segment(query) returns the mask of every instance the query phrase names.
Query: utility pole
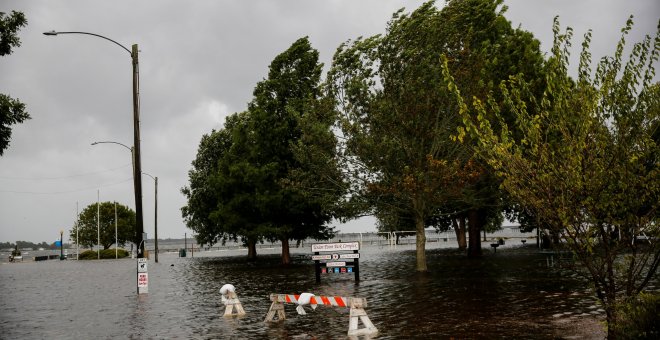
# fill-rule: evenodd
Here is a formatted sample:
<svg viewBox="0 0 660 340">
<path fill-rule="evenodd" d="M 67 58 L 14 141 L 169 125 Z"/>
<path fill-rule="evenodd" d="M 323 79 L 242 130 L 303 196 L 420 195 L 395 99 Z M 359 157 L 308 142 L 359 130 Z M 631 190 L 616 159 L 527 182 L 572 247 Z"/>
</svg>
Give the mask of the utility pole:
<svg viewBox="0 0 660 340">
<path fill-rule="evenodd" d="M 144 230 L 143 225 L 142 195 L 141 168 L 140 135 L 140 110 L 139 87 L 139 76 L 138 45 L 134 43 L 131 53 L 133 72 L 133 106 L 134 112 L 133 116 L 134 132 L 134 143 L 133 147 L 134 157 L 134 174 L 136 217 L 136 231 L 139 243 L 138 258 L 144 258 L 145 250 L 143 235 Z"/>
</svg>

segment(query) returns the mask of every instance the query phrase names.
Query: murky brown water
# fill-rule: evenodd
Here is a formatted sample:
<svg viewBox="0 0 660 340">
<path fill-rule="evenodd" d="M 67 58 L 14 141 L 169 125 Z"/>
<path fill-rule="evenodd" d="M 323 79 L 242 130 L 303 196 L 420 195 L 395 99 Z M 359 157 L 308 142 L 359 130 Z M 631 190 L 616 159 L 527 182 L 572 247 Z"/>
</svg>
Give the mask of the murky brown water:
<svg viewBox="0 0 660 340">
<path fill-rule="evenodd" d="M 263 322 L 270 305 L 269 294 L 310 292 L 315 294 L 363 297 L 368 301 L 366 312 L 379 331 L 377 339 L 444 338 L 518 338 L 551 339 L 556 336 L 551 321 L 564 317 L 592 317 L 599 313 L 597 304 L 588 292 L 588 286 L 573 276 L 546 266 L 546 256 L 529 247 L 485 254 L 482 259 L 470 260 L 450 249 L 428 250 L 429 275 L 414 274 L 414 250 L 368 247 L 360 251 L 361 282 L 356 285 L 351 274 L 323 274 L 321 284 L 315 284 L 313 262 L 299 260 L 290 267 L 280 267 L 278 255 L 262 255 L 257 263 L 246 262 L 242 251 L 202 253 L 193 258 L 178 258 L 174 253 L 159 256 L 160 263 L 149 262 L 149 294 L 137 299 L 135 284 L 135 260 L 67 261 L 30 262 L 0 265 L 0 339 L 113 339 L 120 338 L 143 339 L 327 339 L 346 338 L 350 310 L 321 307 L 302 316 L 297 314 L 293 305 L 286 305 L 287 320 L 269 325 Z M 241 318 L 225 318 L 218 290 L 225 283 L 233 283 L 247 315 Z M 309 248 L 293 250 L 299 254 L 309 254 Z"/>
</svg>

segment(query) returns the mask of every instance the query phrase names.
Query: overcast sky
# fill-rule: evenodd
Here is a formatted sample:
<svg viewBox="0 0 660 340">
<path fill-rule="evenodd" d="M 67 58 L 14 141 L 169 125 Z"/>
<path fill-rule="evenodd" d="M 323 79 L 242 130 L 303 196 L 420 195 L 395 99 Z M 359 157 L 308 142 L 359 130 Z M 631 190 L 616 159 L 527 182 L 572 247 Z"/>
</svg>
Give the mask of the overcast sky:
<svg viewBox="0 0 660 340">
<path fill-rule="evenodd" d="M 0 242 L 30 241 L 50 243 L 59 238 L 61 228 L 67 236 L 76 218 L 76 211 L 96 202 L 99 191 L 101 201 L 117 201 L 134 209 L 130 150 L 114 144 L 90 145 L 94 141 L 114 141 L 132 146 L 132 73 L 130 55 L 119 47 L 99 38 L 81 35 L 43 36 L 44 31 L 85 31 L 107 36 L 130 49 L 132 44 L 140 45 L 141 135 L 142 170 L 159 178 L 158 197 L 158 238 L 181 238 L 190 231 L 184 225 L 180 210 L 186 200 L 179 190 L 187 184 L 187 174 L 202 135 L 221 127 L 227 115 L 245 109 L 252 96 L 253 87 L 266 76 L 269 62 L 299 38 L 307 35 L 327 68 L 338 45 L 349 39 L 382 33 L 393 12 L 403 7 L 410 11 L 418 7 L 423 1 L 378 0 L 196 1 L 102 1 L 2 0 L 0 12 L 23 11 L 28 20 L 28 26 L 19 32 L 22 44 L 12 55 L 0 58 L 0 92 L 25 102 L 32 119 L 14 127 L 10 146 L 0 158 Z M 552 19 L 558 14 L 563 26 L 572 26 L 576 32 L 574 46 L 580 46 L 582 35 L 589 29 L 593 30 L 592 52 L 595 58 L 612 52 L 629 15 L 634 15 L 636 24 L 627 42 L 640 41 L 645 34 L 654 34 L 660 17 L 660 0 L 507 0 L 507 18 L 515 25 L 532 32 L 542 43 L 542 49 L 548 52 L 552 39 Z M 154 227 L 154 180 L 143 175 L 144 230 L 153 239 Z M 338 226 L 340 231 L 375 231 L 373 218 Z"/>
</svg>

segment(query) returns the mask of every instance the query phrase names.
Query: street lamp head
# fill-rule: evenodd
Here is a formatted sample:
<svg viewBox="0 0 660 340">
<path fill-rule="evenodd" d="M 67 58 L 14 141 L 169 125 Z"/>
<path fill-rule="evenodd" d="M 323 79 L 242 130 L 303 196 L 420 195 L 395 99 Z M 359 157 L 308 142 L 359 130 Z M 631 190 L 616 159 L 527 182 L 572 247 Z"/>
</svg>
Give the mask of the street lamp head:
<svg viewBox="0 0 660 340">
<path fill-rule="evenodd" d="M 57 32 L 53 30 L 52 31 L 44 32 L 42 33 L 45 35 L 50 36 L 54 36 L 58 35 L 58 32 Z"/>
</svg>

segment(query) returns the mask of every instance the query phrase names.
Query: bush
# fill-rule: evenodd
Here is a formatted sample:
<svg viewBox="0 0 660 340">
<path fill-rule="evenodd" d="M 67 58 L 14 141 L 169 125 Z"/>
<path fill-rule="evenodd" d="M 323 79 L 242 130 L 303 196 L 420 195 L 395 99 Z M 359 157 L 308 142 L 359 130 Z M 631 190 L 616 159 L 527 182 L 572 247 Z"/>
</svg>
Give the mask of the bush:
<svg viewBox="0 0 660 340">
<path fill-rule="evenodd" d="M 622 339 L 660 339 L 660 294 L 643 293 L 631 302 L 623 305 L 619 309 L 619 320 L 615 327 L 618 337 Z"/>
<path fill-rule="evenodd" d="M 79 256 L 79 260 L 92 260 L 98 258 L 97 251 L 91 250 L 82 252 Z M 115 249 L 106 249 L 100 251 L 100 259 L 115 259 Z M 129 252 L 123 249 L 117 249 L 117 258 L 123 258 L 129 256 Z"/>
</svg>

